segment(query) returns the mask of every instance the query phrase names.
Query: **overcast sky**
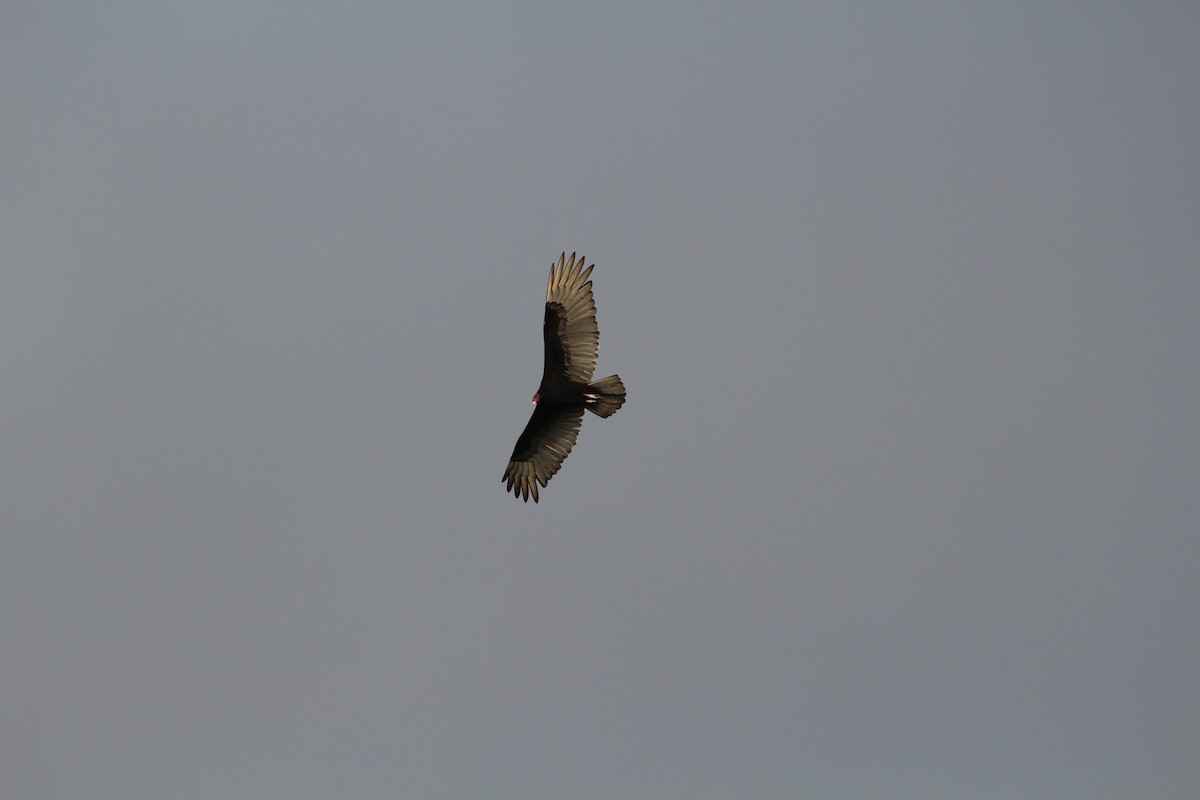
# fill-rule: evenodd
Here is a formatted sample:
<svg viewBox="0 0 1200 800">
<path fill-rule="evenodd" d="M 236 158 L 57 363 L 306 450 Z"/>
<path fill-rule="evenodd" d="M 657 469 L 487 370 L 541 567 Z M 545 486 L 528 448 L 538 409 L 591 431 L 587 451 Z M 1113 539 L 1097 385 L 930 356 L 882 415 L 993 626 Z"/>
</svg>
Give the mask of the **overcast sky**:
<svg viewBox="0 0 1200 800">
<path fill-rule="evenodd" d="M 60 3 L 5 2 L 0 30 L 0 796 L 17 799 L 384 798 L 914 798 L 1180 798 L 1200 797 L 1200 13 L 1196 3 L 646 3 L 569 4 Z M 535 506 L 506 495 L 500 478 L 540 378 L 542 309 L 548 265 L 565 249 L 594 259 L 601 374 L 620 373 L 630 397 L 617 416 L 585 419 L 578 446 Z"/>
</svg>

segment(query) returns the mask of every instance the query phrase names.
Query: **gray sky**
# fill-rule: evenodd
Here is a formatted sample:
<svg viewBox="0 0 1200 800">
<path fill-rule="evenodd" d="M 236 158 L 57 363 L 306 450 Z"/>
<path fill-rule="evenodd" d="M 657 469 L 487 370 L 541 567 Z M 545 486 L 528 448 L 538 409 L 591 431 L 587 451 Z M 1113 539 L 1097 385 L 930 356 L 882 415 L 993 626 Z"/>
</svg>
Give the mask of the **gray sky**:
<svg viewBox="0 0 1200 800">
<path fill-rule="evenodd" d="M 1200 10 L 1193 3 L 609 4 L 588 10 L 524 3 L 380 9 L 383 4 L 11 2 L 0 13 L 0 271 L 0 794 L 7 798 L 1068 798 L 1197 798 L 1200 787 Z M 541 373 L 541 308 L 548 265 L 564 249 L 594 259 L 603 375 L 619 371 L 631 394 L 615 418 L 586 420 L 578 446 L 535 508 L 506 496 L 500 478 Z"/>
</svg>

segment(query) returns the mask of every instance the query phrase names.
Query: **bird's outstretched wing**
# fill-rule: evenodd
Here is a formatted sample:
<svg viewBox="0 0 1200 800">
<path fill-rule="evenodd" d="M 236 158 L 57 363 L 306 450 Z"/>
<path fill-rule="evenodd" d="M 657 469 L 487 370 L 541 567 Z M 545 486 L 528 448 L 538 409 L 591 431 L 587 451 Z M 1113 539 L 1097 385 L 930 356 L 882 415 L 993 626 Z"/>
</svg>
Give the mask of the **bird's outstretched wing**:
<svg viewBox="0 0 1200 800">
<path fill-rule="evenodd" d="M 531 495 L 536 504 L 538 500 L 538 484 L 545 488 L 550 478 L 557 472 L 577 440 L 584 411 L 582 406 L 555 407 L 539 405 L 533 413 L 527 425 L 517 442 L 504 474 L 507 489 L 527 502 Z"/>
<path fill-rule="evenodd" d="M 551 269 L 547 286 L 544 331 L 545 360 L 543 381 L 552 376 L 560 376 L 574 382 L 587 383 L 591 381 L 597 361 L 599 335 L 591 283 L 588 279 L 593 267 L 584 268 L 584 258 L 580 257 L 577 262 L 574 252 L 569 258 L 564 253 Z"/>
</svg>

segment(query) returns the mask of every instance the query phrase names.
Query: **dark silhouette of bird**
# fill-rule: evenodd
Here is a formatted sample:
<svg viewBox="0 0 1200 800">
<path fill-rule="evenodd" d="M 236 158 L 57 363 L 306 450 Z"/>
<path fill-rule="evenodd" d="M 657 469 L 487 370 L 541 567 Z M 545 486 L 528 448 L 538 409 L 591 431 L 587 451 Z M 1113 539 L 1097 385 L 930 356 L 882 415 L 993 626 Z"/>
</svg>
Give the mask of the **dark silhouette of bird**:
<svg viewBox="0 0 1200 800">
<path fill-rule="evenodd" d="M 540 385 L 532 400 L 536 407 L 526 427 L 517 441 L 502 480 L 507 483 L 506 489 L 527 502 L 531 498 L 538 503 L 538 485 L 545 487 L 572 449 L 577 439 L 585 409 L 601 417 L 610 417 L 625 403 L 626 389 L 617 374 L 592 383 L 598 352 L 599 331 L 589 277 L 595 265 L 584 268 L 584 259 L 564 254 L 551 268 L 547 287 L 544 323 L 544 370 Z"/>
</svg>

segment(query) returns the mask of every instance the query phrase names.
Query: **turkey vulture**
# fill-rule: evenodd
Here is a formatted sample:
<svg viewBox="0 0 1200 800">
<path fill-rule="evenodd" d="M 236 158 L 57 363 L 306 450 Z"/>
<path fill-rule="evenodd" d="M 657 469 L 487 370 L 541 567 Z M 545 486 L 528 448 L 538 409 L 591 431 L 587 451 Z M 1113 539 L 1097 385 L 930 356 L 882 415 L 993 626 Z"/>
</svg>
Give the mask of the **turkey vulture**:
<svg viewBox="0 0 1200 800">
<path fill-rule="evenodd" d="M 609 417 L 623 405 L 627 392 L 617 374 L 592 383 L 598 351 L 599 332 L 589 276 L 595 265 L 584 268 L 584 259 L 575 260 L 574 252 L 568 260 L 564 252 L 551 268 L 547 287 L 544 323 L 544 370 L 540 385 L 532 400 L 536 408 L 515 446 L 502 480 L 507 483 L 506 490 L 528 502 L 530 497 L 538 503 L 538 484 L 544 487 L 558 470 L 576 442 L 585 409 L 602 417 Z"/>
</svg>

